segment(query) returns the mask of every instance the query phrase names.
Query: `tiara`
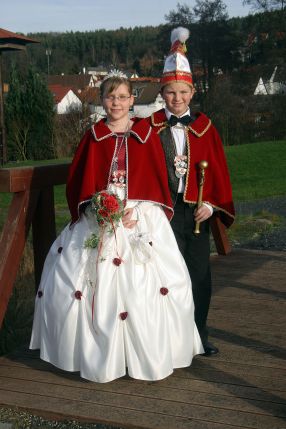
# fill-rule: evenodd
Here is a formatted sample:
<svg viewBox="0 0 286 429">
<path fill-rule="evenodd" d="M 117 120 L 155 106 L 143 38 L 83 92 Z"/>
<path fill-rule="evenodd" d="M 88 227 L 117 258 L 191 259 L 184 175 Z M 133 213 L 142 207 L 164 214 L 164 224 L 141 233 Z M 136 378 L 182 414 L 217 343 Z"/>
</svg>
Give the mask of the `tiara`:
<svg viewBox="0 0 286 429">
<path fill-rule="evenodd" d="M 104 81 L 110 78 L 115 77 L 127 79 L 128 78 L 126 74 L 121 71 L 117 69 L 114 69 L 110 70 L 108 74 L 104 77 Z"/>
</svg>

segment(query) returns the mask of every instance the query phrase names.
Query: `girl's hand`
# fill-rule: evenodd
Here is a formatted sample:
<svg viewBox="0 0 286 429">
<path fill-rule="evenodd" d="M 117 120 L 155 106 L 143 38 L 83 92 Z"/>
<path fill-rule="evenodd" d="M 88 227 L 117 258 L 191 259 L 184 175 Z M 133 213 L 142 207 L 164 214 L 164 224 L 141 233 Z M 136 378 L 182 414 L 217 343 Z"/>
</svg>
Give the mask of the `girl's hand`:
<svg viewBox="0 0 286 429">
<path fill-rule="evenodd" d="M 201 207 L 195 210 L 194 214 L 194 218 L 196 222 L 202 222 L 208 219 L 212 214 L 210 210 L 207 206 L 203 205 Z"/>
<path fill-rule="evenodd" d="M 122 220 L 123 226 L 126 228 L 131 229 L 135 227 L 138 221 L 137 220 L 133 220 L 131 219 L 134 209 L 135 208 L 129 208 L 124 210 L 124 214 Z"/>
</svg>

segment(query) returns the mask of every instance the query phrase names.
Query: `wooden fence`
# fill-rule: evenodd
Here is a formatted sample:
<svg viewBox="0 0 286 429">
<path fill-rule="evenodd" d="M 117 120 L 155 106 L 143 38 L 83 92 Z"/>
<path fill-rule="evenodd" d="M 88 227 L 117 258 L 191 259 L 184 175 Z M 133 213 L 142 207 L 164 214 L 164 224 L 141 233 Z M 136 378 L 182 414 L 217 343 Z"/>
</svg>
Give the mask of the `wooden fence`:
<svg viewBox="0 0 286 429">
<path fill-rule="evenodd" d="M 0 192 L 6 192 L 13 193 L 13 197 L 8 212 L 6 221 L 4 225 L 0 242 L 0 327 L 2 323 L 12 291 L 28 234 L 32 224 L 35 273 L 35 279 L 36 287 L 39 283 L 43 264 L 48 250 L 56 236 L 54 201 L 54 185 L 66 184 L 69 164 L 59 164 L 57 165 L 52 165 L 33 167 L 27 167 L 8 169 L 0 169 Z"/>
<path fill-rule="evenodd" d="M 13 196 L 4 225 L 0 241 L 0 327 L 1 327 L 12 291 L 29 231 L 32 225 L 36 289 L 38 286 L 45 258 L 52 243 L 56 237 L 54 195 L 54 185 L 66 184 L 69 164 L 58 164 L 42 166 L 0 169 L 0 192 L 13 193 Z M 224 227 L 217 216 L 213 216 L 211 226 L 218 254 L 226 255 L 231 249 Z"/>
</svg>

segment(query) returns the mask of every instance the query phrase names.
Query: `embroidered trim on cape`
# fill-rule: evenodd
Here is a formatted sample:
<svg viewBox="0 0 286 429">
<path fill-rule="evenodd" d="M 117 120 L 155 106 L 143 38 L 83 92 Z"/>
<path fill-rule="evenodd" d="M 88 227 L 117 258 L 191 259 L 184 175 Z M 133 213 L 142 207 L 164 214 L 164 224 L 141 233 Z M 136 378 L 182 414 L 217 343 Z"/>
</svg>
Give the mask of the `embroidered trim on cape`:
<svg viewBox="0 0 286 429">
<path fill-rule="evenodd" d="M 149 129 L 145 137 L 143 138 L 135 131 L 131 128 L 128 132 L 129 134 L 133 134 L 140 142 L 144 144 L 146 142 L 150 135 L 153 127 L 149 126 Z M 95 129 L 95 125 L 94 123 L 91 127 L 91 129 L 93 136 L 96 141 L 101 141 L 107 138 L 114 136 L 116 136 L 118 133 L 111 131 L 110 133 L 106 134 L 102 137 L 101 138 L 97 137 Z"/>
<path fill-rule="evenodd" d="M 186 141 L 187 149 L 188 165 L 187 172 L 185 181 L 185 185 L 183 198 L 185 199 L 186 194 L 189 187 L 189 178 L 191 166 L 191 144 L 187 130 L 186 128 L 185 130 Z"/>
<path fill-rule="evenodd" d="M 224 212 L 226 214 L 230 217 L 234 219 L 235 219 L 235 215 L 232 215 L 231 213 L 224 209 L 220 207 L 215 205 L 208 201 L 202 201 L 202 203 L 205 203 L 220 211 Z M 184 196 L 184 202 L 189 204 L 193 204 L 196 205 L 197 203 L 197 201 L 186 200 Z"/>
<path fill-rule="evenodd" d="M 190 131 L 198 137 L 200 137 L 204 135 L 208 130 L 210 127 L 212 123 L 210 119 L 209 118 L 209 122 L 205 128 L 201 133 L 199 133 L 190 126 L 187 126 L 187 129 L 188 127 Z"/>
<path fill-rule="evenodd" d="M 153 126 L 158 126 L 156 127 L 163 126 L 164 126 L 165 129 L 167 126 L 167 120 L 164 121 L 160 123 L 157 123 L 155 122 L 154 113 L 152 113 L 151 118 L 151 122 Z"/>
<path fill-rule="evenodd" d="M 128 198 L 128 201 L 133 201 L 146 202 L 161 206 L 162 207 L 164 207 L 170 210 L 172 214 L 172 216 L 170 220 L 171 220 L 174 214 L 174 209 L 172 207 L 168 206 L 165 204 L 150 200 L 133 199 Z"/>
<path fill-rule="evenodd" d="M 131 134 L 132 134 L 136 136 L 140 142 L 144 144 L 144 142 L 145 144 L 150 135 L 152 130 L 152 128 L 150 125 L 147 135 L 146 135 L 144 140 L 133 130 L 131 128 L 130 133 Z"/>
<path fill-rule="evenodd" d="M 166 119 L 162 122 L 156 122 L 154 116 L 156 112 L 151 114 L 151 122 L 154 127 L 160 127 L 160 129 L 156 132 L 159 133 L 164 129 L 168 127 L 168 123 Z M 190 125 L 189 124 L 186 128 L 190 130 L 192 133 L 198 137 L 202 137 L 208 130 L 212 124 L 211 120 L 208 117 L 208 123 L 202 132 L 198 132 Z"/>
<path fill-rule="evenodd" d="M 111 131 L 109 134 L 107 134 L 100 138 L 99 139 L 96 135 L 95 128 L 94 130 L 95 125 L 92 125 L 91 128 L 92 133 L 96 141 L 101 141 L 105 139 L 114 135 L 115 135 L 117 134 Z"/>
<path fill-rule="evenodd" d="M 69 225 L 69 229 L 74 225 L 79 222 L 80 218 L 80 206 L 83 204 L 91 201 L 91 197 L 90 199 L 85 200 L 78 203 L 77 210 L 78 217 L 76 221 L 72 222 L 72 220 L 71 220 Z"/>
</svg>

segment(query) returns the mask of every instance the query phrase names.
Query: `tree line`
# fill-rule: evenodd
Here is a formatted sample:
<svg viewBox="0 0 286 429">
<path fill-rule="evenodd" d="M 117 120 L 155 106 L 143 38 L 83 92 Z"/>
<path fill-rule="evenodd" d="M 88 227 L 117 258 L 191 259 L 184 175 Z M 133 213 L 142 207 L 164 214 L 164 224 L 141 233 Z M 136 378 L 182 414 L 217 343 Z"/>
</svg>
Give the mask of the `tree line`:
<svg viewBox="0 0 286 429">
<path fill-rule="evenodd" d="M 176 26 L 184 26 L 190 29 L 190 38 L 187 43 L 188 50 L 187 55 L 194 73 L 194 79 L 197 89 L 195 102 L 198 108 L 211 115 L 223 137 L 225 144 L 236 144 L 263 139 L 286 138 L 284 115 L 286 97 L 273 96 L 264 101 L 262 111 L 266 120 L 257 122 L 257 101 L 251 96 L 260 76 L 270 77 L 275 64 L 286 73 L 285 61 L 286 55 L 286 13 L 283 1 L 271 0 L 258 1 L 248 0 L 244 2 L 252 5 L 259 12 L 246 17 L 229 19 L 226 6 L 222 0 L 197 0 L 194 8 L 180 3 L 165 16 L 166 23 L 156 27 L 148 26 L 114 30 L 100 30 L 85 32 L 47 33 L 28 34 L 42 43 L 38 45 L 30 45 L 26 52 L 4 55 L 4 76 L 10 77 L 10 91 L 6 101 L 6 118 L 9 144 L 14 158 L 43 158 L 49 156 L 70 155 L 74 148 L 74 144 L 63 144 L 62 136 L 64 128 L 53 115 L 51 95 L 47 91 L 45 78 L 47 74 L 47 49 L 51 49 L 49 74 L 66 74 L 82 72 L 84 67 L 101 65 L 108 68 L 116 67 L 125 70 L 136 70 L 139 75 L 160 76 L 164 65 L 164 58 L 170 47 L 170 31 Z M 69 143 L 82 132 L 77 125 L 78 133 L 66 138 Z M 48 112 L 46 118 L 42 117 L 44 111 Z M 23 127 L 18 125 L 22 119 Z M 42 143 L 38 140 L 43 136 Z"/>
<path fill-rule="evenodd" d="M 286 10 L 258 13 L 241 18 L 228 18 L 227 9 L 222 0 L 196 0 L 196 5 L 193 9 L 185 4 L 177 3 L 177 9 L 169 11 L 165 18 L 166 24 L 155 27 L 150 26 L 130 28 L 121 28 L 117 30 L 100 30 L 84 32 L 46 33 L 32 33 L 27 35 L 39 41 L 40 45 L 30 45 L 25 53 L 9 54 L 6 59 L 7 67 L 7 75 L 13 62 L 25 67 L 27 63 L 32 64 L 39 73 L 47 74 L 47 49 L 51 50 L 50 59 L 50 74 L 66 74 L 82 72 L 83 68 L 101 65 L 108 67 L 112 66 L 127 69 L 136 70 L 139 75 L 152 76 L 159 76 L 162 71 L 164 58 L 170 47 L 170 32 L 173 27 L 180 25 L 188 27 L 191 33 L 190 39 L 187 43 L 189 60 L 193 66 L 198 63 L 202 65 L 206 79 L 212 81 L 214 70 L 219 67 L 223 72 L 230 72 L 235 68 L 251 64 L 260 64 L 262 60 L 269 62 L 285 59 L 286 47 L 285 39 L 277 40 L 277 34 L 285 32 L 286 24 Z M 257 38 L 255 46 L 249 48 L 249 55 L 242 64 L 241 50 L 247 47 L 249 34 L 254 34 Z M 262 34 L 269 33 L 268 40 L 260 40 Z"/>
</svg>

